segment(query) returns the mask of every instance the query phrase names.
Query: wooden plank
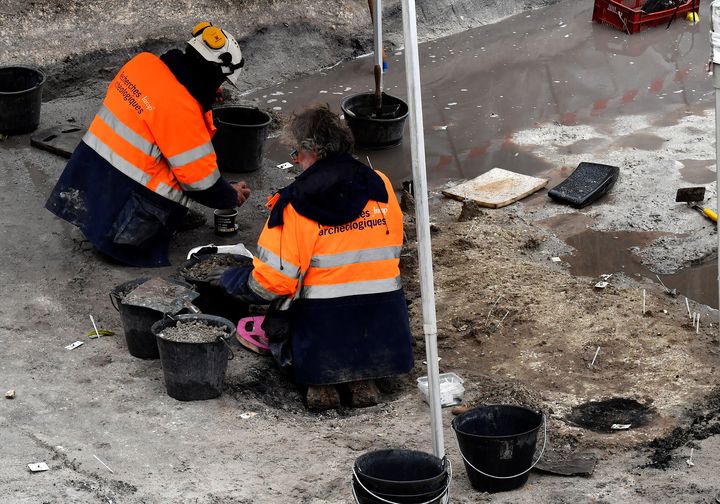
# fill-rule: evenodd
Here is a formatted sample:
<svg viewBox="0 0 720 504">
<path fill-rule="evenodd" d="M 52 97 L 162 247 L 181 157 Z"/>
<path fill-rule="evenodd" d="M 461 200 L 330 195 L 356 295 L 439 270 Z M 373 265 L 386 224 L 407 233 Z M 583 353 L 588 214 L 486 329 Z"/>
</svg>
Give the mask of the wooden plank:
<svg viewBox="0 0 720 504">
<path fill-rule="evenodd" d="M 66 158 L 70 158 L 73 152 L 81 140 L 85 133 L 85 129 L 76 125 L 66 124 L 45 129 L 35 132 L 31 137 L 31 145 L 40 149 L 48 151 Z"/>
<path fill-rule="evenodd" d="M 441 191 L 445 196 L 462 201 L 471 200 L 482 206 L 493 208 L 499 208 L 513 203 L 547 186 L 548 180 L 521 174 L 498 168 L 493 169 L 473 179 Z"/>
</svg>

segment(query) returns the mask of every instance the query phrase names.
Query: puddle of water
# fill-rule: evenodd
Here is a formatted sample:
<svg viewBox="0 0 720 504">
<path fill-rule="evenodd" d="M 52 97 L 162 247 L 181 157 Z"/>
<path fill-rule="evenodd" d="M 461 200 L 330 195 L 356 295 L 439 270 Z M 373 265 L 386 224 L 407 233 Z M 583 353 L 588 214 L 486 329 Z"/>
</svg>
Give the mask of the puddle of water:
<svg viewBox="0 0 720 504">
<path fill-rule="evenodd" d="M 640 275 L 654 279 L 654 275 L 649 269 L 642 265 L 636 255 L 630 249 L 634 247 L 643 247 L 666 233 L 654 232 L 633 232 L 625 231 L 605 232 L 590 230 L 586 230 L 565 240 L 567 244 L 577 249 L 573 255 L 564 258 L 571 266 L 570 270 L 573 275 L 597 277 L 601 274 L 621 272 L 628 276 L 636 276 Z"/>
<path fill-rule="evenodd" d="M 659 278 L 668 289 L 673 289 L 693 300 L 712 307 L 718 307 L 717 263 L 714 259 L 699 265 L 681 269 L 671 275 L 657 275 L 643 265 L 637 255 L 631 249 L 635 247 L 641 248 L 667 233 L 651 232 L 633 232 L 625 231 L 603 232 L 589 229 L 593 221 L 590 217 L 580 214 L 563 214 L 541 221 L 541 224 L 551 229 L 564 241 L 575 249 L 572 255 L 562 257 L 570 266 L 570 271 L 573 275 L 597 278 L 602 274 L 621 272 L 629 277 L 645 277 L 654 281 Z"/>
<path fill-rule="evenodd" d="M 685 159 L 680 161 L 684 166 L 680 172 L 683 180 L 691 184 L 708 184 L 716 181 L 715 160 L 699 160 Z"/>
<path fill-rule="evenodd" d="M 549 188 L 555 186 L 576 167 L 553 167 L 512 142 L 512 133 L 550 123 L 590 125 L 609 134 L 613 120 L 619 116 L 656 114 L 653 125 L 674 124 L 685 114 L 711 108 L 714 102 L 712 83 L 704 71 L 709 47 L 710 16 L 704 16 L 696 26 L 677 19 L 668 30 L 661 27 L 628 36 L 618 30 L 591 22 L 593 2 L 564 2 L 529 13 L 523 13 L 496 23 L 419 46 L 427 172 L 430 187 L 439 187 L 447 182 L 472 178 L 496 167 L 536 176 L 550 176 Z M 327 103 L 338 112 L 341 99 L 359 92 L 374 91 L 373 58 L 367 57 L 346 62 L 320 73 L 247 94 L 246 98 L 256 100 L 258 105 L 286 115 L 315 103 Z M 587 230 L 583 222 L 575 232 L 565 231 L 565 238 L 578 251 L 568 259 L 573 274 L 593 276 L 616 271 L 655 278 L 627 248 L 647 244 L 660 233 L 600 232 Z M 406 125 L 404 142 L 397 148 L 358 153 L 363 161 L 368 155 L 373 167 L 384 171 L 396 182 L 411 178 L 410 131 Z M 403 52 L 388 54 L 389 71 L 384 74 L 384 91 L 406 100 Z M 567 153 L 587 153 L 589 162 L 603 157 L 609 146 L 603 139 L 586 139 L 567 146 Z M 615 145 L 653 151 L 665 140 L 644 132 L 622 137 Z M 268 141 L 267 156 L 277 164 L 288 161 L 288 149 L 275 138 Z M 685 161 L 684 176 L 690 183 L 705 179 L 706 167 Z M 718 289 L 696 291 L 698 280 L 688 280 L 687 294 L 699 300 Z M 547 199 L 546 191 L 527 199 L 531 205 Z M 690 279 L 695 276 L 692 269 L 686 273 Z M 679 285 L 684 274 L 677 274 Z"/>
<path fill-rule="evenodd" d="M 718 296 L 718 275 L 717 260 L 711 260 L 707 262 L 699 265 L 681 269 L 674 274 L 670 275 L 659 275 L 663 283 L 670 289 L 675 289 L 692 300 L 696 301 L 711 307 L 718 308 L 719 301 Z"/>
<path fill-rule="evenodd" d="M 690 25 L 678 19 L 669 29 L 648 30 L 629 37 L 619 31 L 592 22 L 592 2 L 562 2 L 551 7 L 517 15 L 501 22 L 421 45 L 419 49 L 428 178 L 431 186 L 439 186 L 448 181 L 475 177 L 496 166 L 531 175 L 553 168 L 512 143 L 513 132 L 551 122 L 603 125 L 621 114 L 646 114 L 649 109 L 659 114 L 669 110 L 712 103 L 711 83 L 703 70 L 709 49 L 707 38 L 708 25 Z M 246 98 L 258 100 L 258 105 L 286 114 L 314 103 L 327 103 L 338 112 L 340 100 L 349 95 L 374 90 L 372 58 L 366 57 L 343 63 L 327 71 L 247 94 Z M 404 142 L 399 148 L 360 153 L 362 158 L 369 154 L 375 167 L 384 169 L 396 182 L 411 177 L 409 130 L 406 126 Z M 385 92 L 405 99 L 404 55 L 399 51 L 389 55 L 389 70 L 384 75 Z M 287 160 L 286 148 L 273 148 L 278 139 L 272 139 L 268 151 L 276 165 Z M 606 146 L 587 141 L 569 148 L 601 155 Z M 650 139 L 640 139 L 634 144 L 647 149 L 653 149 Z"/>
<path fill-rule="evenodd" d="M 667 141 L 667 140 L 656 135 L 644 133 L 635 133 L 635 134 L 622 137 L 613 144 L 613 148 L 632 148 L 642 150 L 653 151 L 662 147 L 663 143 Z"/>
</svg>

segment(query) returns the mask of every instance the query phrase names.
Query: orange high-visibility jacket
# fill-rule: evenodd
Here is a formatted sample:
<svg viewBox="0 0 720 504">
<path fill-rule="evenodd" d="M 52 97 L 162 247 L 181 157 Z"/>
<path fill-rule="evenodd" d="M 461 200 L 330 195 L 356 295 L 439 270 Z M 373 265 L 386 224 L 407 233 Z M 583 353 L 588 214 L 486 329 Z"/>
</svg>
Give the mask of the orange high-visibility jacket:
<svg viewBox="0 0 720 504">
<path fill-rule="evenodd" d="M 183 191 L 198 191 L 210 188 L 220 177 L 211 138 L 215 130 L 212 120 L 212 111 L 203 114 L 201 106 L 158 57 L 149 53 L 141 53 L 126 64 L 111 83 L 105 99 L 83 140 L 89 146 L 118 170 L 152 191 L 168 199 L 187 206 L 188 198 Z"/>
<path fill-rule="evenodd" d="M 396 291 L 401 288 L 399 260 L 403 238 L 402 213 L 388 178 L 380 172 L 375 171 L 383 179 L 388 195 L 388 204 L 370 200 L 356 221 L 337 226 L 324 226 L 298 213 L 290 202 L 283 212 L 283 225 L 270 228 L 266 224 L 258 241 L 258 255 L 253 262 L 254 268 L 247 285 L 262 298 L 296 297 L 302 299 L 326 299 L 347 296 L 382 293 Z M 267 203 L 271 208 L 277 198 Z"/>
</svg>

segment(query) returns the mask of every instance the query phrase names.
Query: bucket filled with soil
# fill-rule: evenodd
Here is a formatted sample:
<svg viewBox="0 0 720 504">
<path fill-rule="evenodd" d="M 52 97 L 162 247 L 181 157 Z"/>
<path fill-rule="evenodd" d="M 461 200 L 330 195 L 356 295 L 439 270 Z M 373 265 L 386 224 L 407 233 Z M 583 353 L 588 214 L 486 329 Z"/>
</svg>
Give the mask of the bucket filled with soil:
<svg viewBox="0 0 720 504">
<path fill-rule="evenodd" d="M 38 128 L 40 118 L 42 91 L 46 78 L 42 72 L 33 68 L 22 66 L 2 66 L 0 70 L 0 134 L 9 135 L 29 133 Z"/>
<path fill-rule="evenodd" d="M 194 285 L 196 290 L 200 295 L 192 302 L 204 313 L 219 316 L 236 322 L 248 313 L 248 305 L 239 301 L 231 295 L 223 288 L 210 283 L 208 276 L 218 270 L 251 265 L 253 260 L 243 255 L 221 254 L 212 254 L 194 255 L 179 267 L 178 273 L 185 281 Z"/>
<path fill-rule="evenodd" d="M 542 413 L 518 406 L 508 405 L 488 405 L 472 409 L 454 418 L 451 425 L 455 433 L 470 483 L 476 490 L 489 493 L 513 490 L 520 487 L 526 483 L 530 471 L 542 457 L 547 439 L 545 434 L 542 451 L 533 462 L 538 431 L 545 421 Z"/>
<path fill-rule="evenodd" d="M 147 307 L 126 304 L 122 301 L 135 289 L 149 280 L 149 276 L 125 282 L 114 287 L 110 293 L 111 304 L 120 314 L 128 351 L 132 356 L 143 359 L 158 359 L 159 353 L 155 336 L 152 331 L 153 324 L 163 318 L 164 312 Z M 188 283 L 177 279 L 171 279 L 170 282 L 189 289 L 194 287 Z"/>
<path fill-rule="evenodd" d="M 344 115 L 346 123 L 353 134 L 356 148 L 370 150 L 390 148 L 400 144 L 403 136 L 404 128 L 409 109 L 407 104 L 401 99 L 383 93 L 380 107 L 378 108 L 375 93 L 360 93 L 345 98 L 340 105 Z"/>
<path fill-rule="evenodd" d="M 355 500 L 358 504 L 387 503 L 434 504 L 443 502 L 448 492 L 451 478 L 449 461 L 424 452 L 404 449 L 383 449 L 366 453 L 356 459 L 353 469 L 353 484 L 352 489 Z"/>
<path fill-rule="evenodd" d="M 265 143 L 272 120 L 271 116 L 255 107 L 227 106 L 213 109 L 214 122 L 217 129 L 212 141 L 217 157 L 218 167 L 223 171 L 238 173 L 255 171 L 261 167 Z"/>
<path fill-rule="evenodd" d="M 232 356 L 227 340 L 235 335 L 235 328 L 233 323 L 226 319 L 210 315 L 198 314 L 186 314 L 160 320 L 152 326 L 152 331 L 156 338 L 168 396 L 181 401 L 190 401 L 211 399 L 221 395 L 228 361 Z"/>
</svg>

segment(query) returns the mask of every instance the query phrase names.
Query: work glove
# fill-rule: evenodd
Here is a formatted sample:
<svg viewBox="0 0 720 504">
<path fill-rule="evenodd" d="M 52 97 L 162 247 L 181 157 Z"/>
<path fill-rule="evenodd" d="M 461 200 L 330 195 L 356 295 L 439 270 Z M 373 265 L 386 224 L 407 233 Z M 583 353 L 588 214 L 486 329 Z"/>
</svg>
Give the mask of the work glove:
<svg viewBox="0 0 720 504">
<path fill-rule="evenodd" d="M 224 273 L 228 271 L 228 268 L 218 268 L 206 274 L 205 279 L 211 286 L 218 287 L 225 289 L 225 288 L 222 282 L 222 278 Z"/>
</svg>

